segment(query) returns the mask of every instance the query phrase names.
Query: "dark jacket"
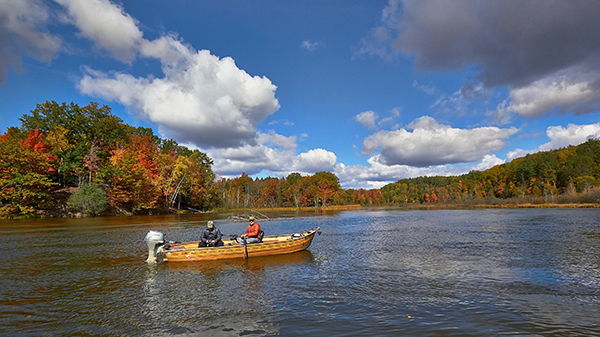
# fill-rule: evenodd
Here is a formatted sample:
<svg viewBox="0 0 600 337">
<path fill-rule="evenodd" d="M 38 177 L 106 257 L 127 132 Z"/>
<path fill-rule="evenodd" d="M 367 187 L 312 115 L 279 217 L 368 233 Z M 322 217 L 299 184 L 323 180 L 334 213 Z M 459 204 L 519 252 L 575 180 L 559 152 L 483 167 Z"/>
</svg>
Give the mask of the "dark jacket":
<svg viewBox="0 0 600 337">
<path fill-rule="evenodd" d="M 222 234 L 221 233 L 219 229 L 215 227 L 214 226 L 212 230 L 210 230 L 206 227 L 207 228 L 204 228 L 201 234 L 201 241 L 205 243 L 215 240 L 215 242 L 217 242 L 221 241 Z"/>
</svg>

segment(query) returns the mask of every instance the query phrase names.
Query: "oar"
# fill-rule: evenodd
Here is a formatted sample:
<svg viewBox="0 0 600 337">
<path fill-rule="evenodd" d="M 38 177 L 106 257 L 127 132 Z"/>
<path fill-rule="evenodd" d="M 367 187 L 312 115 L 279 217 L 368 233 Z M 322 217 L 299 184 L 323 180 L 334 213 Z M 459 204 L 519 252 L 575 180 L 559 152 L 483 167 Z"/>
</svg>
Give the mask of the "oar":
<svg viewBox="0 0 600 337">
<path fill-rule="evenodd" d="M 244 260 L 247 260 L 248 256 L 247 245 L 246 238 L 243 239 L 244 251 Z"/>
</svg>

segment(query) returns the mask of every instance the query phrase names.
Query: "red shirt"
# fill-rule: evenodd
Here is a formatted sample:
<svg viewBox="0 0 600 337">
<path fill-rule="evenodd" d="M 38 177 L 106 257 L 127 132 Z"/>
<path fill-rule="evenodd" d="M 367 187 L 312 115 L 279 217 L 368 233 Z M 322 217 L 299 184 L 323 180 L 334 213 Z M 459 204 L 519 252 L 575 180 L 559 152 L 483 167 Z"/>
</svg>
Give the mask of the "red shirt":
<svg viewBox="0 0 600 337">
<path fill-rule="evenodd" d="M 247 232 L 243 234 L 246 235 L 248 237 L 258 238 L 259 234 L 260 234 L 261 228 L 258 222 L 254 221 L 254 222 L 249 224 L 247 228 Z"/>
</svg>

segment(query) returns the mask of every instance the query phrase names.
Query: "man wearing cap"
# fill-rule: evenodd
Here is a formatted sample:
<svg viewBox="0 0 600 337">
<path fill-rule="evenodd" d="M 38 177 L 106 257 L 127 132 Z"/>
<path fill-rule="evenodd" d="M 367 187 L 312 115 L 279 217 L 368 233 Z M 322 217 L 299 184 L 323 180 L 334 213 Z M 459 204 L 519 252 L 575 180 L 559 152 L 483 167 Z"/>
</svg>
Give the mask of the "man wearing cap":
<svg viewBox="0 0 600 337">
<path fill-rule="evenodd" d="M 246 244 L 256 243 L 260 242 L 259 235 L 260 237 L 261 229 L 260 224 L 256 222 L 254 216 L 250 216 L 249 219 L 249 224 L 245 233 L 238 238 L 237 237 L 237 241 L 240 245 L 244 244 L 244 239 Z"/>
<path fill-rule="evenodd" d="M 214 247 L 223 246 L 224 244 L 221 239 L 222 235 L 219 229 L 215 227 L 213 221 L 207 221 L 207 227 L 203 229 L 198 247 Z"/>
</svg>

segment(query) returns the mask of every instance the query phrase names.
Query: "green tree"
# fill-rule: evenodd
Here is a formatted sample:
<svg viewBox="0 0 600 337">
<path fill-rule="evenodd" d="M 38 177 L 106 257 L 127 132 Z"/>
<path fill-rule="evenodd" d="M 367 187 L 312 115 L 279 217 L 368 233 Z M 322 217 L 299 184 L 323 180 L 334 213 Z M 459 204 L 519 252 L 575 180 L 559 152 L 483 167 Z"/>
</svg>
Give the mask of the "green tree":
<svg viewBox="0 0 600 337">
<path fill-rule="evenodd" d="M 73 194 L 69 198 L 67 204 L 69 208 L 75 211 L 83 213 L 87 215 L 99 215 L 106 209 L 108 202 L 107 196 L 101 188 L 95 185 L 84 184 Z"/>
</svg>

